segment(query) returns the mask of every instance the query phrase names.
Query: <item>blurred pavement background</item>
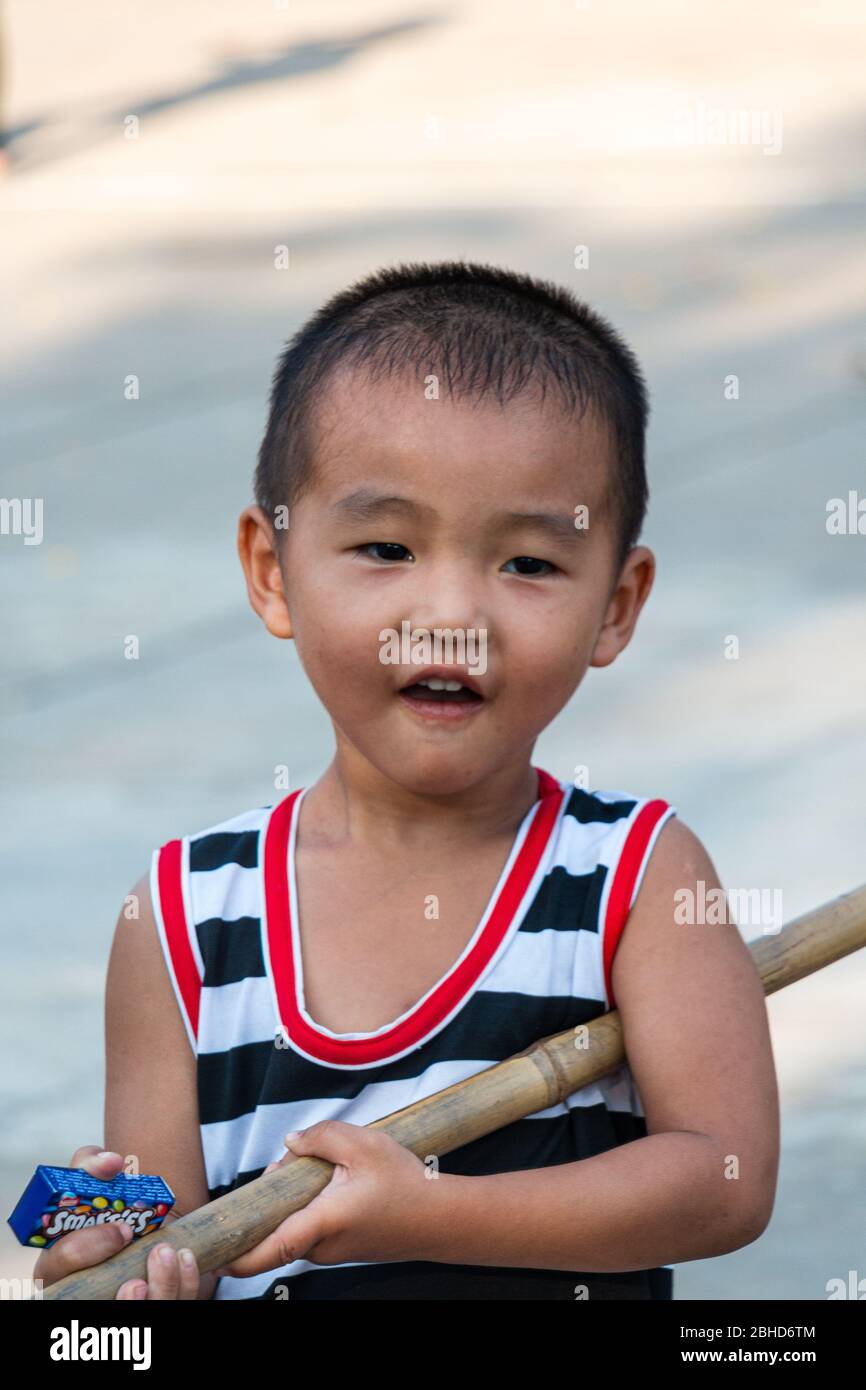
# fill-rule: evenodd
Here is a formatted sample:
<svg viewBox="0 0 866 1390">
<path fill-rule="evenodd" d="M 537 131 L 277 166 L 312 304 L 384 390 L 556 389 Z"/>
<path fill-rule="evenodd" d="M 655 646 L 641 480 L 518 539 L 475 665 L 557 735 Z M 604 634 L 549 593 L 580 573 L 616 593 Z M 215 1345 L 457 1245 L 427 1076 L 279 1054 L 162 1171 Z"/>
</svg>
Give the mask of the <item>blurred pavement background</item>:
<svg viewBox="0 0 866 1390">
<path fill-rule="evenodd" d="M 644 536 L 660 563 L 656 587 L 632 645 L 614 667 L 593 672 L 536 749 L 536 761 L 562 777 L 587 764 L 593 786 L 667 797 L 707 844 L 725 885 L 782 889 L 785 920 L 866 880 L 866 535 L 827 535 L 827 500 L 866 490 L 862 432 L 866 403 L 866 102 L 862 58 L 866 13 L 852 0 L 783 4 L 483 0 L 187 2 L 6 0 L 1 13 L 9 167 L 1 180 L 3 496 L 44 498 L 44 542 L 0 536 L 3 969 L 0 1204 L 7 1215 L 38 1162 L 66 1162 L 77 1144 L 102 1141 L 104 974 L 116 911 L 157 844 L 274 799 L 274 765 L 288 763 L 295 787 L 316 779 L 330 757 L 331 729 L 289 645 L 271 641 L 249 611 L 234 550 L 235 515 L 248 502 L 273 360 L 296 326 L 331 292 L 383 263 L 460 256 L 503 264 L 566 284 L 612 319 L 640 354 L 653 391 L 650 518 Z M 725 1258 L 677 1266 L 676 1297 L 823 1299 L 829 1278 L 866 1277 L 866 951 L 773 998 L 769 1004 L 783 1104 L 783 1159 L 774 1221 L 759 1242 Z M 0 1275 L 29 1274 L 34 1260 L 2 1227 Z M 140 660 L 124 660 L 125 635 L 140 637 Z M 739 637 L 739 660 L 724 659 L 727 635 Z M 139 400 L 124 398 L 127 376 L 139 378 Z M 275 247 L 288 247 L 288 269 L 274 269 Z"/>
</svg>

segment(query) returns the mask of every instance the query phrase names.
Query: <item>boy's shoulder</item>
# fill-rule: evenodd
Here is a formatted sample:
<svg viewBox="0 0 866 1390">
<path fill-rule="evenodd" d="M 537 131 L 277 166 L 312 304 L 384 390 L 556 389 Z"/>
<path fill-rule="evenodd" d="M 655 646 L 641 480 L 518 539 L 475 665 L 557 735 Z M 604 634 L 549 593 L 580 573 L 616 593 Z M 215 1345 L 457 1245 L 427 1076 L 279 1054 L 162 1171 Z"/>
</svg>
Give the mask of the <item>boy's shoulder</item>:
<svg viewBox="0 0 866 1390">
<path fill-rule="evenodd" d="M 663 796 L 653 796 L 621 789 L 586 789 L 567 781 L 559 781 L 562 794 L 562 824 L 564 833 L 574 835 L 579 829 L 582 836 L 597 842 L 607 840 L 621 846 L 627 841 L 654 838 L 662 826 L 677 815 L 676 807 Z"/>
<path fill-rule="evenodd" d="M 582 807 L 588 811 L 594 811 L 609 818 L 615 819 L 631 813 L 636 805 L 664 799 L 621 789 L 584 788 L 572 781 L 559 779 L 559 785 L 569 796 L 569 809 L 574 813 Z"/>
</svg>

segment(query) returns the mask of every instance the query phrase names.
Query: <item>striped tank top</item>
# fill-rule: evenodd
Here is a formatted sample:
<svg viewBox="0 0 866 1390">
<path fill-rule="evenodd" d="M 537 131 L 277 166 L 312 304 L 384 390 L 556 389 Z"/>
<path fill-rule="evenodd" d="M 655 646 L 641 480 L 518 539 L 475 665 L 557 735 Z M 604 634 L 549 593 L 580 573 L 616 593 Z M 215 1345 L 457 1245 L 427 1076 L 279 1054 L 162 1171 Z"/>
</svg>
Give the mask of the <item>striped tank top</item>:
<svg viewBox="0 0 866 1390">
<path fill-rule="evenodd" d="M 331 1118 L 364 1126 L 522 1051 L 541 1038 L 584 1024 L 616 1007 L 610 980 L 614 954 L 660 829 L 676 810 L 663 800 L 579 789 L 537 768 L 538 798 L 522 821 L 502 872 L 471 940 L 447 973 L 408 1012 L 372 1033 L 336 1033 L 316 1023 L 305 1007 L 294 860 L 298 813 L 305 789 L 201 832 L 170 841 L 153 854 L 151 889 L 160 942 L 197 1067 L 198 1117 L 210 1200 L 259 1177 L 266 1166 L 284 1155 L 283 1135 Z M 215 1299 L 671 1299 L 672 1267 L 608 1274 L 410 1261 L 321 1265 L 302 1259 L 251 1278 L 220 1278 Z M 625 1065 L 552 1106 L 440 1157 L 439 1171 L 472 1176 L 523 1170 L 581 1160 L 647 1135 L 643 1109 L 629 1067 Z"/>
</svg>

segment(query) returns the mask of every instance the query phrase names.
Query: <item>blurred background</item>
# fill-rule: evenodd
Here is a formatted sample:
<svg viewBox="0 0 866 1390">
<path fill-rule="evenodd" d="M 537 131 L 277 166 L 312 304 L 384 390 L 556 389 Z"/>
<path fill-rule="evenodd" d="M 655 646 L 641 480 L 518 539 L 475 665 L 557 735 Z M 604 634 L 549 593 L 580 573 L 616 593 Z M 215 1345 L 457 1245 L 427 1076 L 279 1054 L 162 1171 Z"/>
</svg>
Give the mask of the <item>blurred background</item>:
<svg viewBox="0 0 866 1390">
<path fill-rule="evenodd" d="M 300 322 L 332 292 L 384 263 L 461 256 L 548 276 L 608 315 L 639 353 L 653 392 L 650 517 L 643 539 L 658 555 L 658 581 L 632 644 L 613 667 L 594 671 L 537 746 L 535 761 L 563 778 L 585 764 L 592 786 L 666 797 L 706 843 L 726 886 L 781 889 L 786 921 L 866 880 L 866 534 L 827 534 L 827 502 L 866 494 L 863 423 L 866 412 L 866 100 L 862 58 L 866 13 L 856 0 L 764 4 L 577 0 L 364 0 L 149 0 L 7 0 L 2 5 L 2 495 L 44 500 L 42 543 L 1 534 L 2 950 L 0 1204 L 6 1217 L 38 1162 L 65 1163 L 79 1143 L 102 1143 L 104 975 L 117 909 L 159 844 L 275 799 L 274 766 L 288 764 L 293 787 L 314 781 L 330 759 L 332 731 L 289 645 L 270 640 L 248 608 L 233 544 L 237 512 L 248 502 L 274 358 Z M 775 1217 L 759 1242 L 723 1258 L 676 1266 L 677 1298 L 825 1299 L 828 1279 L 866 1276 L 866 951 L 769 1000 L 783 1111 L 783 1153 Z M 30 1274 L 34 1260 L 2 1225 L 0 1275 Z M 140 640 L 139 660 L 123 656 L 128 635 Z"/>
</svg>

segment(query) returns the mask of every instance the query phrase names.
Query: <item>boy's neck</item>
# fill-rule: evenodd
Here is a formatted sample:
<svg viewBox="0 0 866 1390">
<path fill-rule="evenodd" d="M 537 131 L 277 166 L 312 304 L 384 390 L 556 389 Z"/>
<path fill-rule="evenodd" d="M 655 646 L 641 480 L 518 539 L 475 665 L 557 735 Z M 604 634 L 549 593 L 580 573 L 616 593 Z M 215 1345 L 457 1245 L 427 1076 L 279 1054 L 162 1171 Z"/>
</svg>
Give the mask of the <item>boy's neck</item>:
<svg viewBox="0 0 866 1390">
<path fill-rule="evenodd" d="M 498 769 L 484 782 L 452 795 L 432 795 L 408 790 L 384 776 L 357 755 L 347 757 L 339 751 L 325 772 L 305 795 L 299 837 L 312 847 L 358 845 L 392 853 L 459 842 L 481 844 L 505 835 L 512 835 L 539 797 L 537 773 L 528 758 Z"/>
</svg>

